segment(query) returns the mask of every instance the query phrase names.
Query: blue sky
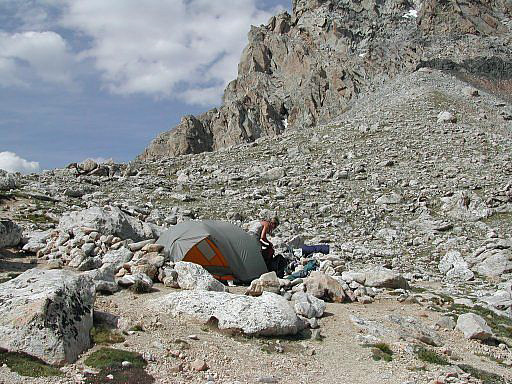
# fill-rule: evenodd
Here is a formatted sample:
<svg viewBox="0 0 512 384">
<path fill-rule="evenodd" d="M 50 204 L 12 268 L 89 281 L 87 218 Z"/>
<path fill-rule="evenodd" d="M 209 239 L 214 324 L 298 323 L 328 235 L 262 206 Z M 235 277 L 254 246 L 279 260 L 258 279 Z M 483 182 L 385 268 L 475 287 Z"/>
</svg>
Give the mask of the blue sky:
<svg viewBox="0 0 512 384">
<path fill-rule="evenodd" d="M 26 172 L 65 166 L 88 158 L 105 159 L 111 158 L 119 162 L 130 161 L 145 148 L 152 138 L 176 125 L 184 114 L 197 114 L 219 104 L 224 86 L 235 77 L 240 54 L 247 41 L 247 33 L 251 24 L 265 23 L 280 9 L 289 9 L 291 0 L 86 0 L 0 0 L 0 168 Z"/>
</svg>

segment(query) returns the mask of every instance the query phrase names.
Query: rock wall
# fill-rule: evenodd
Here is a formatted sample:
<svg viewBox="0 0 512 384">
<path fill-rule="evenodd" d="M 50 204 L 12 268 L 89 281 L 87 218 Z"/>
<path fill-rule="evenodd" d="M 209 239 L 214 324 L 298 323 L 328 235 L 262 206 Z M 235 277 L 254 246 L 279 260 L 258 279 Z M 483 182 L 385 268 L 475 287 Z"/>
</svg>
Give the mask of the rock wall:
<svg viewBox="0 0 512 384">
<path fill-rule="evenodd" d="M 267 25 L 251 28 L 248 37 L 249 42 L 242 55 L 238 70 L 238 77 L 227 86 L 223 98 L 223 105 L 198 116 L 185 116 L 177 127 L 156 137 L 138 158 L 144 160 L 210 151 L 235 144 L 253 141 L 262 136 L 278 135 L 288 129 L 301 129 L 330 121 L 350 107 L 350 102 L 363 92 L 374 90 L 387 80 L 404 71 L 411 71 L 432 58 L 457 61 L 482 57 L 491 58 L 499 55 L 511 57 L 507 41 L 511 34 L 505 22 L 512 9 L 511 0 L 427 0 L 423 1 L 395 0 L 293 0 L 293 15 L 283 12 L 271 18 Z"/>
</svg>

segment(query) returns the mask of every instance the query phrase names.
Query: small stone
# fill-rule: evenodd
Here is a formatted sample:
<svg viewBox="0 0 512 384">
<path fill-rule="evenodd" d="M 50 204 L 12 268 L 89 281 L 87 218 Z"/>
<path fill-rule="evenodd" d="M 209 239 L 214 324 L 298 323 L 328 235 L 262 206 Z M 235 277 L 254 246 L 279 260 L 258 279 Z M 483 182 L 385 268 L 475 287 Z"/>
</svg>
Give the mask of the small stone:
<svg viewBox="0 0 512 384">
<path fill-rule="evenodd" d="M 205 361 L 200 359 L 195 359 L 191 364 L 191 368 L 196 371 L 205 371 L 209 369 L 209 368 Z"/>
<path fill-rule="evenodd" d="M 123 368 L 128 368 L 132 366 L 132 363 L 129 361 L 123 361 L 121 365 L 122 365 Z"/>
</svg>

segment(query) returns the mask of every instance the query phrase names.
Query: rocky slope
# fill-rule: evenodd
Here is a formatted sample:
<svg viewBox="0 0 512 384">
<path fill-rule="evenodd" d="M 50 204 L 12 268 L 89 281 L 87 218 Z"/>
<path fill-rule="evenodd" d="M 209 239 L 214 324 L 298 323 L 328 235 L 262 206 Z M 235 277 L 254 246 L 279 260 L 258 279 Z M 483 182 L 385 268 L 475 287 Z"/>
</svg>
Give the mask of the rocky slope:
<svg viewBox="0 0 512 384">
<path fill-rule="evenodd" d="M 452 74 L 423 68 L 410 74 L 399 75 L 378 90 L 358 99 L 341 118 L 306 130 L 295 130 L 214 152 L 119 165 L 103 165 L 102 172 L 93 164 L 10 179 L 10 192 L 2 192 L 2 216 L 11 218 L 24 228 L 25 253 L 15 249 L 1 255 L 2 276 L 9 278 L 19 269 L 40 268 L 89 269 L 84 273 L 100 280 L 102 289 L 114 291 L 141 272 L 160 282 L 160 268 L 167 268 L 148 244 L 119 241 L 126 236 L 154 237 L 157 226 L 170 227 L 179 221 L 194 218 L 230 220 L 242 225 L 266 210 L 276 211 L 283 221 L 273 241 L 283 252 L 286 244 L 330 242 L 332 254 L 319 258 L 322 273 L 351 284 L 344 291 L 357 297 L 355 303 L 327 304 L 327 314 L 317 320 L 323 340 L 308 339 L 301 341 L 238 340 L 182 318 L 165 306 L 173 290 L 158 282 L 155 291 L 141 296 L 123 290 L 110 296 L 98 296 L 94 309 L 118 316 L 128 339 L 121 348 L 141 352 L 149 359 L 148 372 L 161 383 L 188 382 L 242 383 L 261 382 L 335 382 L 339 379 L 362 384 L 378 380 L 384 383 L 486 383 L 510 381 L 510 331 L 512 312 L 512 241 L 510 234 L 512 211 L 512 104 L 497 94 L 474 88 Z M 485 317 L 499 341 L 465 339 L 462 329 L 454 329 L 454 319 L 472 310 Z M 406 278 L 411 289 L 372 289 L 356 272 L 386 267 Z M 82 380 L 89 370 L 83 360 L 99 347 L 95 347 L 77 362 L 63 367 L 67 380 Z M 393 362 L 373 361 L 370 344 L 385 342 L 393 352 Z M 449 360 L 447 367 L 420 360 L 418 348 L 431 349 Z M 5 382 L 57 382 L 64 379 L 22 379 L 3 367 L 0 374 Z M 193 368 L 196 360 L 204 361 L 209 368 L 204 374 Z M 183 350 L 179 341 L 192 335 L 199 337 Z M 466 365 L 498 375 L 486 379 Z M 114 281 L 113 262 L 124 271 Z M 147 332 L 130 332 L 130 328 L 139 323 Z M 87 215 L 101 211 L 96 223 Z M 45 239 L 36 229 L 49 229 Z M 100 234 L 79 226 L 99 228 Z M 242 293 L 239 288 L 230 288 L 231 292 Z M 180 303 L 186 307 L 187 294 Z"/>
<path fill-rule="evenodd" d="M 177 127 L 159 135 L 139 157 L 146 160 L 215 150 L 235 144 L 254 141 L 260 137 L 278 135 L 288 130 L 303 129 L 328 122 L 348 109 L 351 100 L 364 92 L 377 89 L 387 80 L 401 73 L 409 73 L 420 66 L 448 69 L 475 83 L 509 95 L 511 88 L 511 20 L 512 2 L 508 0 L 447 1 L 429 0 L 396 0 L 376 1 L 342 0 L 293 0 L 293 14 L 282 13 L 272 18 L 267 25 L 252 28 L 249 34 L 249 43 L 242 55 L 237 78 L 227 86 L 223 99 L 223 105 L 198 116 L 185 116 Z"/>
</svg>

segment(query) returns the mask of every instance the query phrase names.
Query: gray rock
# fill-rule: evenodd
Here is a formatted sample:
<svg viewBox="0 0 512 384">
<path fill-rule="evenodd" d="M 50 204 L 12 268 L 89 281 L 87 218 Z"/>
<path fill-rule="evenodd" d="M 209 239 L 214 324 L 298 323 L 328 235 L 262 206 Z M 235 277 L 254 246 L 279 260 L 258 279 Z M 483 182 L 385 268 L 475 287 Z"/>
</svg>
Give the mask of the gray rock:
<svg viewBox="0 0 512 384">
<path fill-rule="evenodd" d="M 150 302 L 150 309 L 158 313 L 165 312 L 173 316 L 184 315 L 192 317 L 202 322 L 214 323 L 222 330 L 240 331 L 247 335 L 275 336 L 295 334 L 304 328 L 304 324 L 298 317 L 289 302 L 280 296 L 265 291 L 260 297 L 253 297 L 242 295 L 236 295 L 225 292 L 187 291 L 181 292 L 173 293 Z"/>
<path fill-rule="evenodd" d="M 473 269 L 480 274 L 486 276 L 491 277 L 495 277 L 503 275 L 501 274 L 512 272 L 512 249 L 493 249 L 488 251 L 483 252 L 479 257 L 480 261 Z"/>
<path fill-rule="evenodd" d="M 474 274 L 468 267 L 468 263 L 465 261 L 460 252 L 452 250 L 448 252 L 441 259 L 438 266 L 440 272 L 446 274 L 447 278 L 454 280 L 459 280 L 466 281 L 474 279 Z"/>
<path fill-rule="evenodd" d="M 292 300 L 294 300 L 294 307 L 297 314 L 309 319 L 312 318 L 321 318 L 325 310 L 326 306 L 325 302 L 322 300 L 317 298 L 310 294 L 302 292 L 298 292 L 292 296 Z"/>
<path fill-rule="evenodd" d="M 485 340 L 491 338 L 493 335 L 491 328 L 487 324 L 485 320 L 480 316 L 473 313 L 466 313 L 459 316 L 457 322 L 456 328 L 464 333 L 464 336 L 468 339 L 474 339 Z"/>
<path fill-rule="evenodd" d="M 36 231 L 30 232 L 25 235 L 26 240 L 23 247 L 23 251 L 28 252 L 35 253 L 46 246 L 46 242 L 50 237 L 52 230 L 47 230 L 45 231 Z"/>
<path fill-rule="evenodd" d="M 450 112 L 446 111 L 442 111 L 444 112 L 440 112 L 437 117 L 437 122 L 440 123 L 456 123 L 457 121 L 457 119 L 455 115 Z"/>
<path fill-rule="evenodd" d="M 264 292 L 270 292 L 278 294 L 280 290 L 280 282 L 275 272 L 269 272 L 262 275 L 257 279 L 253 280 L 248 288 L 245 293 L 246 295 L 255 296 L 260 296 Z"/>
<path fill-rule="evenodd" d="M 176 262 L 174 268 L 174 269 L 178 274 L 178 278 L 177 280 L 180 288 L 190 290 L 199 290 L 223 292 L 227 290 L 225 286 L 217 280 L 206 270 L 201 266 L 197 264 L 188 262 Z"/>
<path fill-rule="evenodd" d="M 25 272 L 16 278 L 1 285 L 0 294 L 0 347 L 12 351 L 22 352 L 39 358 L 50 364 L 61 364 L 74 362 L 82 352 L 90 347 L 90 339 L 89 332 L 93 324 L 93 307 L 95 296 L 94 286 L 90 278 L 63 270 L 48 270 L 32 269 Z"/>
<path fill-rule="evenodd" d="M 306 291 L 310 294 L 317 298 L 333 302 L 344 302 L 346 295 L 341 283 L 332 277 L 318 271 L 313 271 L 309 277 L 305 279 L 304 284 Z"/>
<path fill-rule="evenodd" d="M 378 288 L 403 289 L 408 289 L 409 287 L 407 280 L 401 275 L 397 272 L 388 269 L 383 268 L 370 271 L 366 271 L 365 274 L 366 275 L 365 284 L 366 286 Z"/>
<path fill-rule="evenodd" d="M 443 329 L 453 330 L 456 327 L 456 323 L 452 317 L 448 316 L 443 316 L 436 322 L 436 326 Z"/>
<path fill-rule="evenodd" d="M 152 224 L 143 222 L 122 212 L 119 208 L 115 207 L 99 208 L 101 207 L 92 207 L 85 210 L 64 214 L 59 221 L 59 230 L 65 232 L 71 232 L 74 228 L 87 227 L 95 230 L 103 235 L 112 235 L 120 237 L 122 239 L 131 239 L 135 241 L 139 241 L 155 238 L 154 233 L 156 226 Z"/>
<path fill-rule="evenodd" d="M 376 204 L 379 205 L 385 205 L 398 204 L 402 201 L 402 197 L 396 193 L 392 193 L 388 195 L 383 195 L 376 200 Z"/>
<path fill-rule="evenodd" d="M 151 288 L 153 286 L 153 282 L 151 278 L 147 275 L 143 273 L 136 273 L 129 275 L 125 275 L 117 280 L 117 284 L 122 287 L 126 288 L 131 286 L 136 283 L 141 284 L 142 291 L 148 292 Z"/>
<path fill-rule="evenodd" d="M 0 169 L 0 191 L 8 191 L 12 189 L 16 189 L 17 185 L 17 181 L 15 175 L 13 174 Z"/>
<path fill-rule="evenodd" d="M 13 247 L 18 246 L 22 238 L 22 228 L 12 221 L 7 219 L 0 219 L 0 248 L 9 247 Z"/>
</svg>

